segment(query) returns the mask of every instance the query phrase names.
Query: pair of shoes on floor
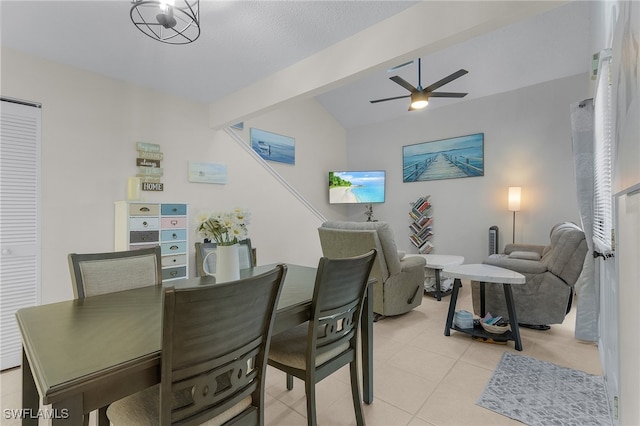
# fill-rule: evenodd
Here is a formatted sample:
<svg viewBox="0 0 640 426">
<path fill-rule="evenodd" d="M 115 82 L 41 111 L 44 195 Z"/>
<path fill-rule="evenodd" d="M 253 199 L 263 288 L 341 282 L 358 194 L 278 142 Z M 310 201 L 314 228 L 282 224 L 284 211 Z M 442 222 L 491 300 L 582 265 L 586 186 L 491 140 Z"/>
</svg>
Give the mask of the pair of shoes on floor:
<svg viewBox="0 0 640 426">
<path fill-rule="evenodd" d="M 545 331 L 550 330 L 551 327 L 548 325 L 541 325 L 527 324 L 519 323 L 519 327 L 527 328 L 540 331 Z"/>
</svg>

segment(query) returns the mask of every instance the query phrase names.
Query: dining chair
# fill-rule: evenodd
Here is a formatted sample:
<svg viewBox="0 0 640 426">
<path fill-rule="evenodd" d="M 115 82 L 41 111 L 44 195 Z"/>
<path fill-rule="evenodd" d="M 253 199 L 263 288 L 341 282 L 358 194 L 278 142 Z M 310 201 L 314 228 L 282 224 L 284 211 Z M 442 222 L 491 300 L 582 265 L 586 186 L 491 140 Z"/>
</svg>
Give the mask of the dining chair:
<svg viewBox="0 0 640 426">
<path fill-rule="evenodd" d="M 357 425 L 365 425 L 358 382 L 358 365 L 357 346 L 362 310 L 369 281 L 369 276 L 377 251 L 373 249 L 366 254 L 354 257 L 337 259 L 321 258 L 318 266 L 312 303 L 312 317 L 308 322 L 273 336 L 267 364 L 287 373 L 287 390 L 292 390 L 294 376 L 304 381 L 307 404 L 307 424 L 316 426 L 315 384 L 347 364 L 350 366 L 351 390 Z"/>
<path fill-rule="evenodd" d="M 264 425 L 264 396 L 266 364 L 275 311 L 286 272 L 286 265 L 279 265 L 269 271 L 257 276 L 227 283 L 179 289 L 169 287 L 164 290 L 162 330 L 161 383 L 112 403 L 106 412 L 113 425 L 151 425 L 155 424 L 260 425 Z"/>
<path fill-rule="evenodd" d="M 72 253 L 68 255 L 68 260 L 75 299 L 81 299 L 92 296 L 154 285 L 161 285 L 162 281 L 161 266 L 161 250 L 160 245 L 152 248 L 126 251 L 82 254 Z M 97 416 L 99 425 L 109 424 L 106 415 L 106 406 L 98 410 Z M 84 425 L 88 426 L 89 416 L 87 413 L 84 417 Z"/>
<path fill-rule="evenodd" d="M 207 256 L 210 252 L 215 252 L 217 245 L 216 243 L 207 243 L 195 242 L 196 268 L 197 276 L 204 276 L 215 273 L 216 267 L 216 258 L 215 254 L 208 257 Z M 252 249 L 251 240 L 248 238 L 239 242 L 239 247 L 238 252 L 240 269 L 244 269 L 256 266 L 256 260 L 255 249 Z"/>
</svg>

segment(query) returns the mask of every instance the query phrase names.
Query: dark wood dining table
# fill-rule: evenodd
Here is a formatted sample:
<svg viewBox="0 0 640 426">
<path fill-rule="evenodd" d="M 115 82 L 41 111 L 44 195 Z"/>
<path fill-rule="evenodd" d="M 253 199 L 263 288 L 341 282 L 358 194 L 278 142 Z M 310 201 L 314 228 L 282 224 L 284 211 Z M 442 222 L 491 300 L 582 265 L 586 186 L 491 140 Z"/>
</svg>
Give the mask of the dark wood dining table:
<svg viewBox="0 0 640 426">
<path fill-rule="evenodd" d="M 16 315 L 23 341 L 22 382 L 22 425 L 38 425 L 38 418 L 51 418 L 54 425 L 81 425 L 85 414 L 160 382 L 162 287 L 153 286 L 27 308 L 19 310 Z M 281 332 L 307 321 L 310 315 L 316 268 L 287 264 L 288 270 L 278 304 L 273 333 Z M 362 326 L 363 398 L 366 404 L 373 402 L 373 367 L 372 363 L 373 333 L 372 288 L 370 284 L 363 314 Z M 213 276 L 172 281 L 162 285 L 181 288 L 216 284 Z M 263 265 L 241 271 L 241 278 L 265 272 L 276 265 Z M 40 404 L 52 404 L 50 409 L 40 411 Z"/>
</svg>

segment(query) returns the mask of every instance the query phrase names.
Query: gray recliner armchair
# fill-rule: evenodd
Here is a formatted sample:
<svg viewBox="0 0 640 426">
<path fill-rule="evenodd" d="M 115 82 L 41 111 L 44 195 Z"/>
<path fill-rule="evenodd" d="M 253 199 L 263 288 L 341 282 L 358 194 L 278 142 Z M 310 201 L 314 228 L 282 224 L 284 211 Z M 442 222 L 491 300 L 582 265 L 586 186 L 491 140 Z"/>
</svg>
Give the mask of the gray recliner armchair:
<svg viewBox="0 0 640 426">
<path fill-rule="evenodd" d="M 550 244 L 546 246 L 526 244 L 507 244 L 503 254 L 491 255 L 482 262 L 522 273 L 526 278 L 525 285 L 512 285 L 512 291 L 519 323 L 542 329 L 549 328 L 540 326 L 562 323 L 571 305 L 573 287 L 581 273 L 584 260 L 588 249 L 583 231 L 576 224 L 565 222 L 554 226 L 550 233 Z M 502 286 L 488 283 L 485 286 L 485 309 L 494 316 L 500 315 L 508 317 Z M 474 311 L 480 315 L 479 283 L 472 281 L 472 288 Z"/>
<path fill-rule="evenodd" d="M 323 255 L 330 258 L 340 258 L 358 256 L 366 253 L 374 247 L 378 252 L 370 277 L 377 280 L 373 288 L 373 310 L 379 316 L 391 316 L 405 313 L 420 305 L 422 301 L 423 288 L 426 260 L 421 257 L 404 257 L 398 252 L 392 229 L 387 222 L 359 222 L 329 221 L 324 223 L 318 228 Z"/>
</svg>

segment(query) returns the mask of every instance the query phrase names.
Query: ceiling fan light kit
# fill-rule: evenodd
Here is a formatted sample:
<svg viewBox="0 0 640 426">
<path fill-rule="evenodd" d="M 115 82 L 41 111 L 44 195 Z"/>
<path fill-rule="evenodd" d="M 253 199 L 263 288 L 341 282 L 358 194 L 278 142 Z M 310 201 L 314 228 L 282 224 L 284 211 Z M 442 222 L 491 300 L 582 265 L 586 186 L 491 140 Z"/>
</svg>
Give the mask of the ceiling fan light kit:
<svg viewBox="0 0 640 426">
<path fill-rule="evenodd" d="M 130 11 L 131 20 L 138 29 L 151 38 L 169 44 L 187 44 L 196 40 L 200 34 L 199 7 L 199 0 L 132 0 L 132 7 Z"/>
<path fill-rule="evenodd" d="M 410 92 L 410 95 L 400 96 L 375 100 L 371 100 L 370 103 L 376 103 L 405 98 L 410 98 L 410 102 L 409 111 L 411 111 L 425 108 L 428 104 L 431 97 L 450 98 L 461 98 L 467 95 L 467 93 L 450 92 L 433 92 L 438 88 L 468 73 L 467 70 L 461 69 L 438 81 L 423 89 L 421 85 L 421 59 L 418 57 L 418 86 L 415 87 L 399 76 L 392 76 L 390 79 Z M 389 70 L 397 69 L 410 63 L 405 63 Z"/>
<path fill-rule="evenodd" d="M 428 101 L 429 97 L 428 96 L 425 92 L 419 91 L 421 92 L 416 92 L 411 94 L 411 102 L 409 110 L 421 109 L 426 107 L 427 106 L 429 102 Z"/>
</svg>

